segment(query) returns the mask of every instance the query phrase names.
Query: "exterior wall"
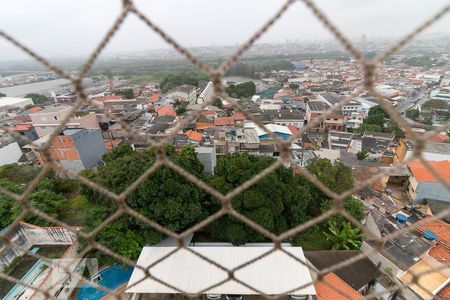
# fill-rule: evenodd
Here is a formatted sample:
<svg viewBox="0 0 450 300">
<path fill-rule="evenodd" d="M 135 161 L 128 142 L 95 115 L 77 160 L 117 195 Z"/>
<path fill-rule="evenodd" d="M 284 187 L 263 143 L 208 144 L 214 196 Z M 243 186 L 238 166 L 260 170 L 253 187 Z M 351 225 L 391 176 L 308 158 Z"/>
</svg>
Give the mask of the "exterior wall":
<svg viewBox="0 0 450 300">
<path fill-rule="evenodd" d="M 95 166 L 106 152 L 102 136 L 99 130 L 82 130 L 74 136 L 75 143 L 84 169 L 87 169 Z"/>
<path fill-rule="evenodd" d="M 214 168 L 216 167 L 217 161 L 217 157 L 216 152 L 214 146 L 211 153 L 203 153 L 205 152 L 199 153 L 197 151 L 197 157 L 204 167 L 203 172 L 203 174 L 207 176 L 214 175 Z"/>
<path fill-rule="evenodd" d="M 84 116 L 71 118 L 69 122 L 68 123 L 68 127 L 86 128 L 89 129 L 100 129 L 99 124 L 95 113 L 94 112 L 90 112 L 90 113 Z"/>
<path fill-rule="evenodd" d="M 410 200 L 415 201 L 416 197 L 417 197 L 417 193 L 418 183 L 415 178 L 414 176 L 410 176 L 409 179 L 409 183 L 407 189 L 407 194 L 410 199 Z"/>
<path fill-rule="evenodd" d="M 293 126 L 297 128 L 299 128 L 303 127 L 304 121 L 302 120 L 293 120 L 285 119 L 287 120 L 279 119 L 275 119 L 273 123 L 277 125 L 285 126 L 289 126 L 289 125 Z"/>
<path fill-rule="evenodd" d="M 394 163 L 401 163 L 405 157 L 406 154 L 408 150 L 408 148 L 406 144 L 403 139 L 399 139 L 396 151 L 394 157 Z"/>
<path fill-rule="evenodd" d="M 61 120 L 66 117 L 70 110 L 69 106 L 67 109 L 58 112 L 50 113 L 38 113 L 30 114 L 31 119 L 34 126 L 39 137 L 43 137 L 44 136 L 52 133 Z"/>
<path fill-rule="evenodd" d="M 429 161 L 437 161 L 450 160 L 450 153 L 436 153 L 428 152 L 424 151 L 422 154 L 423 159 Z M 413 151 L 409 150 L 408 150 L 404 158 L 405 160 L 410 159 L 413 155 Z"/>
<path fill-rule="evenodd" d="M 17 163 L 22 155 L 23 154 L 17 142 L 13 142 L 0 148 L 0 166 L 8 164 Z"/>
<path fill-rule="evenodd" d="M 33 245 L 71 245 L 76 239 L 76 232 L 80 229 L 77 227 L 68 228 L 58 227 L 43 227 L 37 226 L 23 222 L 21 222 L 19 226 L 16 227 L 8 237 L 11 242 L 11 245 L 6 245 L 0 242 L 0 248 L 1 252 L 0 261 L 0 271 L 10 264 L 15 258 L 24 255 L 27 250 Z"/>
<path fill-rule="evenodd" d="M 24 131 L 15 131 L 18 133 L 22 135 L 32 141 L 34 141 L 38 139 L 39 137 L 35 129 L 33 127 L 29 129 Z M 16 139 L 15 139 L 19 146 L 22 147 L 28 144 L 30 144 L 18 138 Z"/>
</svg>

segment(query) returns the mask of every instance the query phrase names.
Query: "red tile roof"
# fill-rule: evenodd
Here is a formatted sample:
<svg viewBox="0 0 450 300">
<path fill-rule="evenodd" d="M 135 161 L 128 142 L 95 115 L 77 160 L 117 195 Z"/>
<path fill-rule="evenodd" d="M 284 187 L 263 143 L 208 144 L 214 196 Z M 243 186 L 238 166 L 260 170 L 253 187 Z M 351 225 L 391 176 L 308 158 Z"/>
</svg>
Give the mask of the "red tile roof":
<svg viewBox="0 0 450 300">
<path fill-rule="evenodd" d="M 113 139 L 115 140 L 110 141 L 112 140 L 104 140 L 104 145 L 107 150 L 110 150 L 114 147 L 112 146 L 116 147 L 120 145 L 122 141 L 123 140 L 117 139 Z"/>
<path fill-rule="evenodd" d="M 292 97 L 291 100 L 296 101 L 304 101 L 304 98 L 296 96 L 297 97 Z"/>
<path fill-rule="evenodd" d="M 328 273 L 323 279 L 323 281 L 317 281 L 314 285 L 316 292 L 316 296 L 318 300 L 339 300 L 358 299 L 362 297 L 362 295 L 341 279 L 337 275 L 333 273 Z M 335 288 L 342 292 L 343 294 L 334 289 Z M 329 285 L 323 282 L 324 281 L 328 283 Z M 331 285 L 332 287 L 328 286 Z"/>
<path fill-rule="evenodd" d="M 203 130 L 207 128 L 213 128 L 214 126 L 214 124 L 213 123 L 201 122 L 197 122 L 196 125 L 196 129 L 199 130 Z"/>
<path fill-rule="evenodd" d="M 437 241 L 443 243 L 446 247 L 450 247 L 450 225 L 443 221 L 439 219 L 438 219 L 420 226 L 417 228 L 421 233 L 425 230 L 429 230 L 436 234 L 437 236 Z M 423 220 L 427 218 L 422 219 Z"/>
<path fill-rule="evenodd" d="M 213 115 L 217 114 L 217 112 L 215 111 L 201 111 L 200 114 L 204 116 Z"/>
<path fill-rule="evenodd" d="M 443 298 L 444 299 L 450 299 L 450 284 L 447 284 L 438 294 L 438 296 Z"/>
<path fill-rule="evenodd" d="M 172 116 L 176 116 L 176 113 L 172 106 L 164 105 L 156 108 L 156 113 L 157 111 L 158 116 L 163 116 L 167 115 Z"/>
<path fill-rule="evenodd" d="M 434 135 L 428 139 L 430 141 L 440 143 L 444 143 L 449 141 L 450 139 L 447 133 L 445 132 L 441 132 L 443 133 L 439 133 L 435 135 Z"/>
<path fill-rule="evenodd" d="M 160 98 L 160 94 L 158 93 L 154 94 L 153 94 L 150 99 L 150 102 L 153 103 L 157 102 Z"/>
<path fill-rule="evenodd" d="M 201 142 L 202 140 L 203 135 L 200 133 L 190 130 L 185 133 L 185 134 L 188 138 L 189 139 L 197 142 Z"/>
<path fill-rule="evenodd" d="M 220 117 L 222 118 L 218 118 L 214 119 L 214 126 L 230 126 L 234 124 L 234 117 Z"/>
<path fill-rule="evenodd" d="M 31 124 L 17 124 L 15 125 L 11 127 L 10 126 L 10 130 L 15 131 L 23 131 L 28 130 L 34 126 Z"/>
<path fill-rule="evenodd" d="M 416 180 L 419 182 L 438 182 L 438 179 L 434 177 L 431 173 L 421 161 L 418 160 L 414 161 L 408 162 L 408 166 Z M 450 161 L 429 161 L 429 164 L 448 182 L 450 182 Z"/>
<path fill-rule="evenodd" d="M 234 118 L 234 120 L 242 121 L 245 120 L 245 115 L 243 113 L 239 112 L 235 112 L 233 116 Z"/>
<path fill-rule="evenodd" d="M 29 109 L 31 110 L 30 111 L 33 113 L 38 112 L 44 109 L 41 107 L 33 107 Z"/>
<path fill-rule="evenodd" d="M 295 134 L 300 130 L 294 126 L 290 125 L 287 126 L 292 133 L 293 134 Z"/>
<path fill-rule="evenodd" d="M 432 248 L 429 252 L 428 255 L 432 257 L 438 261 L 442 263 L 446 263 L 450 262 L 450 251 L 446 249 L 443 245 L 438 244 Z"/>
</svg>

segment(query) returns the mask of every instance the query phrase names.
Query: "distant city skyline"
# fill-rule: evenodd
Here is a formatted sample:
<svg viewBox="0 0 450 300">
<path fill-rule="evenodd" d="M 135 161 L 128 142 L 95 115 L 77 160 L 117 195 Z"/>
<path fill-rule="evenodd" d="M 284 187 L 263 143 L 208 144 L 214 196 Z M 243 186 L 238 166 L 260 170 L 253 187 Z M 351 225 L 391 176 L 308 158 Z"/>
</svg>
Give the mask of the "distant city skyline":
<svg viewBox="0 0 450 300">
<path fill-rule="evenodd" d="M 101 0 L 71 0 L 60 2 L 45 0 L 39 1 L 39 5 L 29 0 L 4 1 L 2 8 L 2 17 L 0 21 L 0 29 L 47 58 L 60 57 L 86 57 L 92 51 L 109 28 L 120 11 L 121 1 Z M 228 45 L 237 45 L 248 39 L 285 2 L 281 0 L 254 0 L 240 1 L 236 0 L 220 1 L 196 0 L 189 1 L 171 0 L 158 1 L 135 1 L 136 6 L 167 33 L 185 47 L 202 47 Z M 355 0 L 343 1 L 321 0 L 316 3 L 341 30 L 345 35 L 353 40 L 358 40 L 364 35 L 367 41 L 381 38 L 386 39 L 397 39 L 411 32 L 420 24 L 439 11 L 448 2 L 443 0 L 430 1 L 414 0 L 391 1 L 385 0 L 367 1 Z M 291 6 L 282 18 L 264 35 L 256 42 L 260 43 L 282 43 L 286 41 L 329 40 L 334 38 L 301 1 Z M 120 29 L 105 49 L 103 54 L 128 53 L 171 48 L 161 38 L 133 15 L 129 15 Z M 27 55 L 4 39 L 0 38 L 0 61 L 27 59 Z M 450 16 L 445 16 L 425 32 L 450 33 Z"/>
</svg>

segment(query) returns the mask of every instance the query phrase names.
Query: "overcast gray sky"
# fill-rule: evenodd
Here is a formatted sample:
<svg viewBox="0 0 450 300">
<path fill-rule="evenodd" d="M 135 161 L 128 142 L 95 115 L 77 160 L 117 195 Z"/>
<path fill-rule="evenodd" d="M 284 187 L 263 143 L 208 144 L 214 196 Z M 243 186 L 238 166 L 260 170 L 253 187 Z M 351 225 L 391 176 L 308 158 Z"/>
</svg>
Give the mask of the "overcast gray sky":
<svg viewBox="0 0 450 300">
<path fill-rule="evenodd" d="M 8 33 L 46 57 L 65 56 L 87 56 L 107 30 L 120 10 L 121 0 L 0 0 L 1 13 L 0 22 L 0 29 Z M 244 41 L 258 28 L 283 4 L 283 0 L 136 0 L 136 6 L 174 38 L 185 46 L 234 45 Z M 317 0 L 317 3 L 344 33 L 351 38 L 359 38 L 364 33 L 368 38 L 395 38 L 406 34 L 449 2 L 444 0 Z M 327 30 L 317 21 L 303 3 L 297 1 L 287 12 L 258 42 L 283 42 L 288 39 L 296 40 L 327 39 L 331 37 Z M 167 48 L 167 44 L 135 17 L 131 15 L 127 18 L 122 27 L 105 50 L 106 53 L 128 52 Z M 21 59 L 28 57 L 0 37 L 0 60 Z M 450 18 L 448 14 L 426 32 L 450 33 Z"/>
</svg>

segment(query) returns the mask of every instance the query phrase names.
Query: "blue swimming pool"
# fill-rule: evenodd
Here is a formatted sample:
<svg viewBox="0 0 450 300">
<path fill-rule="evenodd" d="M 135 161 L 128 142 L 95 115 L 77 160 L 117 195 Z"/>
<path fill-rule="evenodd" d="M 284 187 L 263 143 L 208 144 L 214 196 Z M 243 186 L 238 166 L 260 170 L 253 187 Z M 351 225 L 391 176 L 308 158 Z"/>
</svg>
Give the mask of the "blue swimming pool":
<svg viewBox="0 0 450 300">
<path fill-rule="evenodd" d="M 112 290 L 125 283 L 130 279 L 133 269 L 130 267 L 123 267 L 116 265 L 114 265 L 103 269 L 91 278 L 100 285 Z M 101 290 L 97 289 L 90 285 L 88 284 L 81 287 L 77 295 L 77 300 L 95 300 L 99 299 L 105 295 L 106 291 Z"/>
</svg>

